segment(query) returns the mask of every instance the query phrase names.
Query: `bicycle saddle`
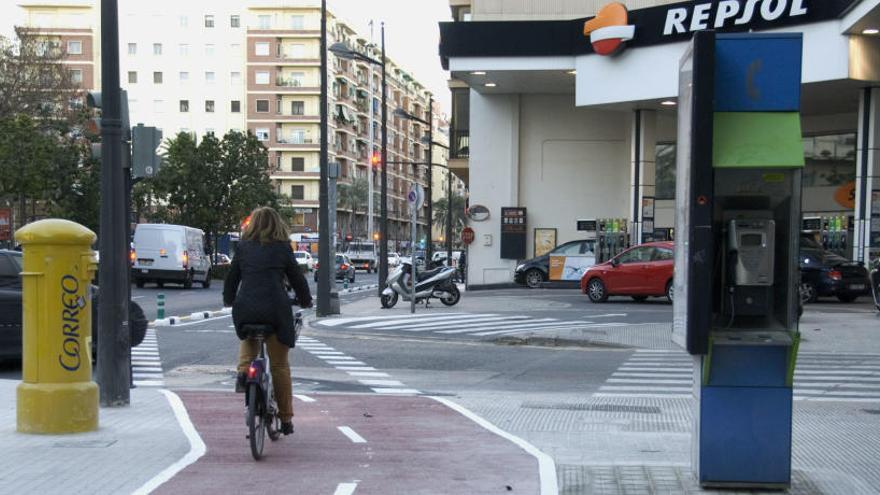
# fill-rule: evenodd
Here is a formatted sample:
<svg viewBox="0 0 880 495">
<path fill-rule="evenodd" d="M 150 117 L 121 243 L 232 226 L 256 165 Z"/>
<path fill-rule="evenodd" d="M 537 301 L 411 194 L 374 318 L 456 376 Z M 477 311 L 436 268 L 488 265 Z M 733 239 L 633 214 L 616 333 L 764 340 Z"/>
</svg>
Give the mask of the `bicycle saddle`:
<svg viewBox="0 0 880 495">
<path fill-rule="evenodd" d="M 251 336 L 263 335 L 271 333 L 274 331 L 274 327 L 272 325 L 264 324 L 248 324 L 246 323 L 242 325 L 243 331 L 247 334 Z"/>
</svg>

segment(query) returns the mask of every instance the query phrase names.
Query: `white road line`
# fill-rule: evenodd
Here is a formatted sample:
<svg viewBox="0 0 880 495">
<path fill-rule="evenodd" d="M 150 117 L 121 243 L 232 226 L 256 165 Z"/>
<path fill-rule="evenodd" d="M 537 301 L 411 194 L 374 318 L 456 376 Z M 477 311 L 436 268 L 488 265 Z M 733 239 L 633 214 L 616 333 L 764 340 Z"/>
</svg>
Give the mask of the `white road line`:
<svg viewBox="0 0 880 495">
<path fill-rule="evenodd" d="M 441 334 L 456 334 L 490 330 L 499 329 L 503 329 L 512 330 L 516 328 L 521 328 L 542 326 L 546 326 L 552 323 L 557 325 L 562 323 L 558 319 L 552 318 L 545 318 L 541 319 L 533 319 L 526 323 L 521 324 L 513 323 L 506 325 L 502 322 L 494 322 L 488 325 L 478 325 L 483 328 L 465 328 L 466 324 L 462 329 L 445 330 L 434 332 Z"/>
<path fill-rule="evenodd" d="M 599 391 L 611 391 L 624 392 L 629 391 L 668 392 L 688 392 L 692 389 L 688 387 L 662 387 L 640 386 L 601 386 Z"/>
<path fill-rule="evenodd" d="M 313 402 L 317 401 L 313 398 L 309 397 L 305 395 L 299 394 L 293 394 L 293 398 L 294 397 L 303 402 L 309 403 Z"/>
<path fill-rule="evenodd" d="M 325 360 L 326 364 L 335 365 L 365 365 L 365 363 L 360 361 L 328 361 L 330 360 L 326 361 Z"/>
<path fill-rule="evenodd" d="M 826 381 L 830 383 L 840 383 L 843 377 L 836 376 L 832 377 L 815 376 L 809 375 L 811 376 L 803 376 L 800 378 L 816 381 Z M 869 377 L 860 376 L 856 377 L 852 377 L 852 380 L 860 382 L 867 383 L 880 382 L 880 377 Z M 798 376 L 798 372 L 795 375 L 796 379 Z"/>
<path fill-rule="evenodd" d="M 142 386 L 153 387 L 151 386 L 160 387 L 164 386 L 164 380 L 134 380 L 134 384 L 137 386 Z"/>
<path fill-rule="evenodd" d="M 332 327 L 358 322 L 382 320 L 391 320 L 406 317 L 399 315 L 394 315 L 392 316 L 373 316 L 367 317 L 341 318 L 331 319 L 318 322 L 320 326 Z M 469 313 L 443 313 L 443 315 L 463 315 Z"/>
<path fill-rule="evenodd" d="M 357 487 L 357 483 L 340 483 L 335 490 L 334 495 L 353 495 Z"/>
<path fill-rule="evenodd" d="M 795 375 L 834 375 L 857 376 L 879 376 L 877 372 L 858 370 L 845 371 L 837 370 L 796 370 Z"/>
<path fill-rule="evenodd" d="M 376 371 L 376 368 L 369 366 L 336 366 L 335 368 L 340 370 L 347 371 Z"/>
<path fill-rule="evenodd" d="M 635 352 L 637 354 L 681 354 L 685 355 L 682 350 L 666 349 L 636 349 Z"/>
<path fill-rule="evenodd" d="M 619 393 L 600 393 L 602 392 L 593 394 L 593 397 L 602 398 L 644 398 L 667 399 L 691 399 L 694 397 L 690 394 L 665 394 L 643 393 L 629 393 L 625 394 Z"/>
<path fill-rule="evenodd" d="M 403 395 L 417 395 L 421 393 L 418 389 L 402 388 L 372 388 L 373 392 L 380 394 Z"/>
<path fill-rule="evenodd" d="M 192 464 L 205 454 L 206 447 L 190 419 L 185 407 L 179 397 L 171 391 L 165 390 L 160 390 L 166 397 L 184 434 L 189 442 L 190 449 L 183 457 L 151 479 L 135 491 L 133 495 L 146 495 L 152 492 L 188 466 Z"/>
<path fill-rule="evenodd" d="M 345 355 L 345 353 L 340 351 L 324 351 L 310 350 L 306 350 L 313 355 L 318 356 L 338 356 Z"/>
<path fill-rule="evenodd" d="M 645 385 L 654 384 L 677 385 L 688 385 L 693 383 L 692 380 L 657 379 L 632 379 L 610 378 L 606 383 L 624 383 L 647 384 Z"/>
<path fill-rule="evenodd" d="M 515 444 L 537 459 L 539 468 L 540 490 L 540 495 L 556 495 L 559 493 L 555 462 L 552 457 L 543 452 L 521 438 L 500 429 L 491 423 L 462 406 L 450 400 L 439 397 L 430 397 L 435 400 L 458 412 L 487 430 Z"/>
<path fill-rule="evenodd" d="M 628 315 L 624 313 L 616 314 L 611 313 L 613 314 L 592 315 L 588 315 L 585 317 L 590 318 L 598 318 L 617 317 L 624 317 Z"/>
<path fill-rule="evenodd" d="M 474 336 L 485 336 L 511 334 L 529 332 L 534 332 L 580 328 L 587 328 L 584 325 L 577 322 L 567 321 L 558 321 L 554 322 L 531 325 L 518 325 L 512 328 L 502 329 L 505 327 L 496 327 L 490 331 L 484 331 L 471 334 Z"/>
<path fill-rule="evenodd" d="M 331 355 L 327 356 L 321 355 L 314 356 L 320 359 L 331 360 L 349 361 L 347 360 L 354 361 L 355 359 L 356 358 L 346 356 L 336 355 Z"/>
<path fill-rule="evenodd" d="M 806 382 L 802 382 L 798 380 L 795 380 L 794 387 L 833 387 L 837 390 L 849 388 L 853 388 L 875 390 L 880 394 L 880 384 L 843 383 L 826 383 Z"/>
<path fill-rule="evenodd" d="M 658 378 L 692 378 L 692 372 L 672 373 L 665 372 L 649 373 L 626 373 L 616 372 L 612 374 L 612 377 L 627 377 Z"/>
<path fill-rule="evenodd" d="M 468 320 L 473 317 L 469 315 L 463 316 L 459 315 L 455 316 L 445 315 L 439 316 L 427 316 L 405 317 L 399 317 L 390 323 L 386 320 L 382 321 L 354 325 L 348 328 L 357 329 L 374 328 L 378 327 L 393 326 L 403 323 L 433 322 L 463 320 Z M 496 314 L 482 315 L 485 316 L 499 316 Z"/>
<path fill-rule="evenodd" d="M 677 369 L 681 369 L 682 371 L 686 371 L 686 368 L 679 368 L 671 366 L 669 367 L 661 367 L 627 366 L 623 366 L 618 369 L 618 371 L 656 371 L 663 372 L 674 371 Z"/>
<path fill-rule="evenodd" d="M 506 321 L 512 321 L 527 320 L 531 318 L 527 316 L 495 316 L 493 317 L 480 317 L 468 318 L 460 322 L 453 322 L 429 323 L 397 325 L 382 328 L 387 329 L 402 329 L 410 331 L 428 331 L 432 329 L 438 329 L 443 328 L 447 329 L 453 327 L 461 328 L 497 324 L 491 322 Z"/>
<path fill-rule="evenodd" d="M 388 373 L 383 372 L 367 371 L 347 371 L 348 374 L 352 376 L 365 377 L 373 377 L 377 378 L 384 377 L 391 377 Z"/>
<path fill-rule="evenodd" d="M 134 371 L 141 372 L 159 372 L 161 373 L 163 371 L 161 367 L 153 367 L 149 366 L 135 365 L 133 363 L 132 369 L 133 367 Z"/>
<path fill-rule="evenodd" d="M 808 397 L 795 395 L 794 400 L 816 402 L 848 402 L 871 403 L 880 403 L 880 397 L 876 398 L 859 398 L 837 397 Z"/>
<path fill-rule="evenodd" d="M 365 439 L 354 431 L 354 430 L 347 426 L 337 426 L 338 430 L 344 434 L 347 437 L 354 443 L 368 443 Z"/>
<path fill-rule="evenodd" d="M 397 380 L 357 380 L 361 383 L 368 386 L 379 387 L 402 387 L 403 383 Z"/>
</svg>

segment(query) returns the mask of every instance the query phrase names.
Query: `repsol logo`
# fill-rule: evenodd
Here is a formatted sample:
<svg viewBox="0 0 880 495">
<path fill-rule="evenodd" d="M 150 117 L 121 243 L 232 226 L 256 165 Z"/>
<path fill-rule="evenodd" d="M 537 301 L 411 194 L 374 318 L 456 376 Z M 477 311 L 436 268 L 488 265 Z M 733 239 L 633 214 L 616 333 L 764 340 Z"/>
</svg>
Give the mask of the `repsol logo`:
<svg viewBox="0 0 880 495">
<path fill-rule="evenodd" d="M 66 274 L 61 280 L 61 326 L 62 338 L 61 351 L 58 356 L 59 363 L 65 370 L 73 372 L 81 368 L 82 361 L 82 337 L 80 333 L 80 312 L 85 306 L 85 298 L 79 295 L 80 283 L 76 277 Z"/>
<path fill-rule="evenodd" d="M 724 0 L 717 2 L 697 3 L 691 6 L 671 8 L 667 11 L 663 34 L 665 36 L 709 29 L 721 30 L 738 26 L 745 26 L 759 19 L 769 22 L 775 21 L 785 18 L 792 18 L 808 15 L 808 9 L 804 5 L 804 0 Z"/>
</svg>

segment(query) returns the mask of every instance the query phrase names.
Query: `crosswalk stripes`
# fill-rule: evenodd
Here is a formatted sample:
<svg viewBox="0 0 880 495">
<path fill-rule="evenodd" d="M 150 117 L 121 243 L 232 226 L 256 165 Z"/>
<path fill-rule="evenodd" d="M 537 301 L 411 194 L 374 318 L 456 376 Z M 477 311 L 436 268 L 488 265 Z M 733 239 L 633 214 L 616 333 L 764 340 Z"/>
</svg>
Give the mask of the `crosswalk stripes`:
<svg viewBox="0 0 880 495">
<path fill-rule="evenodd" d="M 651 325 L 650 323 L 640 324 L 633 324 L 603 321 L 599 322 L 580 320 L 562 320 L 551 317 L 540 317 L 512 314 L 486 313 L 445 313 L 437 313 L 413 315 L 407 314 L 338 318 L 319 321 L 317 325 L 322 327 L 337 328 L 356 331 L 361 330 L 396 331 L 432 333 L 443 335 L 464 335 L 478 337 L 513 335 L 518 333 L 547 331 L 569 329 L 598 329 L 630 326 Z M 598 318 L 609 318 L 626 316 L 626 314 L 608 314 L 606 315 L 590 315 L 589 319 Z"/>
<path fill-rule="evenodd" d="M 794 401 L 880 402 L 880 354 L 812 352 L 800 352 L 795 373 Z M 594 396 L 605 397 L 688 399 L 693 397 L 694 370 L 692 357 L 681 351 L 659 351 L 637 350 L 610 377 Z"/>
<path fill-rule="evenodd" d="M 132 349 L 132 374 L 135 386 L 152 387 L 160 387 L 164 386 L 164 375 L 162 369 L 158 346 L 157 335 L 154 328 L 148 328 L 146 335 L 142 343 Z"/>
</svg>

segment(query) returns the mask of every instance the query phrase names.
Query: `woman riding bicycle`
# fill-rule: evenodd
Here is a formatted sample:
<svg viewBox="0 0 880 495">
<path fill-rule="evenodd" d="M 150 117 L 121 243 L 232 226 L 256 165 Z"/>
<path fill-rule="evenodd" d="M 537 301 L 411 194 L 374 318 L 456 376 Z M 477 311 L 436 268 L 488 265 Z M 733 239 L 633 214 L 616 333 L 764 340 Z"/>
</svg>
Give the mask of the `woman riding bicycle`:
<svg viewBox="0 0 880 495">
<path fill-rule="evenodd" d="M 249 339 L 241 327 L 246 324 L 263 324 L 272 325 L 275 331 L 266 340 L 275 395 L 282 424 L 281 432 L 289 436 L 293 431 L 292 386 L 288 355 L 289 350 L 295 343 L 294 322 L 290 301 L 285 285 L 285 277 L 293 289 L 300 306 L 304 308 L 311 307 L 312 301 L 309 288 L 296 260 L 289 239 L 288 230 L 279 214 L 272 208 L 265 207 L 254 210 L 231 263 L 230 271 L 225 281 L 223 293 L 224 306 L 232 306 L 233 320 L 238 337 L 242 340 L 240 348 L 236 392 L 243 392 L 245 385 L 247 367 L 259 352 L 257 342 Z"/>
</svg>

